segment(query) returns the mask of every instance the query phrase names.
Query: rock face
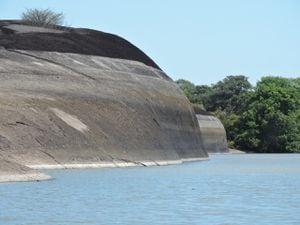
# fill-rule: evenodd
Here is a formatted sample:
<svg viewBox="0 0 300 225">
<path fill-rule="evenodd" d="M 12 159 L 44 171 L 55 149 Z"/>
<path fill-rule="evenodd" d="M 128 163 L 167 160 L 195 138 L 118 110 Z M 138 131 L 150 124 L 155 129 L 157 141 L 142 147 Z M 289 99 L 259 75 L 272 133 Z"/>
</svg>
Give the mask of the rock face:
<svg viewBox="0 0 300 225">
<path fill-rule="evenodd" d="M 179 162 L 192 159 L 206 158 L 207 154 L 203 147 L 203 142 L 194 112 L 190 104 L 182 92 L 172 80 L 145 54 L 128 42 L 119 37 L 101 32 L 84 29 L 52 29 L 28 26 L 19 21 L 1 21 L 0 26 L 0 158 L 8 158 L 14 162 L 30 166 L 96 163 L 108 163 L 155 164 L 163 164 L 169 161 Z"/>
<path fill-rule="evenodd" d="M 224 153 L 229 152 L 228 146 L 227 145 L 227 141 L 226 132 L 224 127 L 220 120 L 213 116 L 208 114 L 202 114 L 196 114 L 200 129 L 203 142 L 203 146 L 206 151 L 210 153 Z"/>
</svg>

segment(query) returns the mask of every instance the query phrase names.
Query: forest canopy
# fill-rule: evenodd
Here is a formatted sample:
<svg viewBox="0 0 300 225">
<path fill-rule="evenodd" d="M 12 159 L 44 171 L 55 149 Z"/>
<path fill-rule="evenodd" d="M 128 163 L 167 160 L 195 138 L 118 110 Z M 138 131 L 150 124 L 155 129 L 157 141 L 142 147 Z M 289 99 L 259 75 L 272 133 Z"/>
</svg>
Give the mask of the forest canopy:
<svg viewBox="0 0 300 225">
<path fill-rule="evenodd" d="M 196 85 L 186 80 L 181 79 L 176 81 L 179 86 L 183 91 L 194 106 L 210 112 L 219 118 L 223 123 L 227 133 L 228 142 L 230 147 L 237 148 L 242 150 L 260 152 L 300 152 L 300 78 L 286 78 L 270 76 L 264 77 L 253 88 L 250 84 L 247 77 L 242 75 L 236 76 L 228 76 L 223 80 L 211 85 Z"/>
</svg>

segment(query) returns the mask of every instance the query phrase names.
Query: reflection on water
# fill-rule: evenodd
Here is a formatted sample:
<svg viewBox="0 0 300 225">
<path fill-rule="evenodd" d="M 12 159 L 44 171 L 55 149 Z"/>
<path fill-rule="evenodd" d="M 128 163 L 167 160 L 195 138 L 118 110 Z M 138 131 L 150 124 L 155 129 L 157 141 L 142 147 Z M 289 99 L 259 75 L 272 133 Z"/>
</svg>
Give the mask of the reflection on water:
<svg viewBox="0 0 300 225">
<path fill-rule="evenodd" d="M 66 170 L 46 171 L 56 179 L 51 181 L 32 183 L 20 183 L 0 184 L 0 224 L 6 225 L 17 224 L 93 224 L 102 225 L 119 224 L 125 225 L 144 224 L 187 225 L 216 224 L 220 225 L 261 224 L 283 225 L 288 224 L 300 225 L 300 155 L 294 154 L 262 155 L 253 154 L 249 155 L 212 155 L 209 161 L 162 167 L 82 170 Z"/>
</svg>

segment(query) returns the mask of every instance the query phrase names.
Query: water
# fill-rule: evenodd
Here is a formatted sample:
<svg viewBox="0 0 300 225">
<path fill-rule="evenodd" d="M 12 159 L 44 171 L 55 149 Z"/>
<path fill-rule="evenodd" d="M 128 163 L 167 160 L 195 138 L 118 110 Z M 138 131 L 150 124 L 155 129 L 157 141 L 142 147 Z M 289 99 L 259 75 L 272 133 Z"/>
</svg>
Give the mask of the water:
<svg viewBox="0 0 300 225">
<path fill-rule="evenodd" d="M 300 224 L 300 155 L 295 154 L 277 155 L 252 155 L 212 155 L 209 161 L 162 167 L 80 170 L 64 170 L 46 171 L 56 179 L 52 181 L 42 182 L 14 183 L 0 184 L 0 225 L 18 224 L 43 225 L 87 224 L 104 225 L 116 224 L 129 225 L 147 225 L 151 224 L 160 225 L 217 225 L 271 224 L 275 225 Z"/>
</svg>

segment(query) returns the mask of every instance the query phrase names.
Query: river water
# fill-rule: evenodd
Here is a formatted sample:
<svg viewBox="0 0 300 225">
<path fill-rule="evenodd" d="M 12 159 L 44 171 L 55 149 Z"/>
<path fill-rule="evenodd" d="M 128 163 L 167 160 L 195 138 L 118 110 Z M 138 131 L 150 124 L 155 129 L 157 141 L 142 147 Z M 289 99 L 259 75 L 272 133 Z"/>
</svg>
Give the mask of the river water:
<svg viewBox="0 0 300 225">
<path fill-rule="evenodd" d="M 97 169 L 87 170 L 54 170 L 45 172 L 53 176 L 56 180 L 41 182 L 8 183 L 0 184 L 0 225 L 18 224 L 59 225 L 79 224 L 108 225 L 112 224 L 133 225 L 202 225 L 249 225 L 266 224 L 275 225 L 300 224 L 300 154 L 261 154 L 231 155 L 211 155 L 209 161 L 189 163 L 174 166 Z"/>
</svg>

